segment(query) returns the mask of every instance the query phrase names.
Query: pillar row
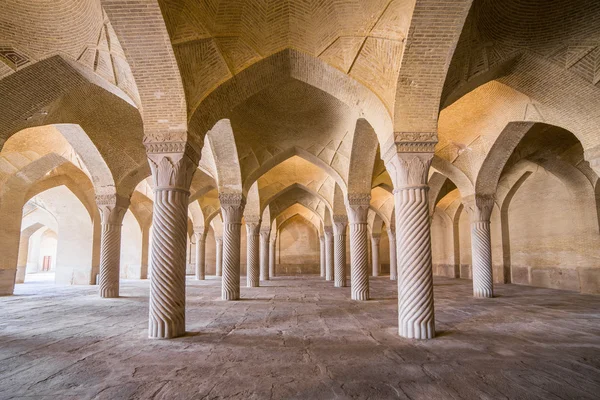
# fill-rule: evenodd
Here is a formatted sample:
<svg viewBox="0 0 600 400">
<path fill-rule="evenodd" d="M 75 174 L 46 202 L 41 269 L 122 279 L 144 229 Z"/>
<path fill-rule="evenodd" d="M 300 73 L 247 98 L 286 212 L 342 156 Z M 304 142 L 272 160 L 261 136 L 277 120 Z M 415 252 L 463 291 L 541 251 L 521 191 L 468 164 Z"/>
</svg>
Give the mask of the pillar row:
<svg viewBox="0 0 600 400">
<path fill-rule="evenodd" d="M 422 339 L 433 338 L 435 333 L 431 241 L 428 204 L 428 191 L 427 178 L 432 159 L 436 135 L 427 133 L 417 135 L 432 139 L 432 142 L 414 143 L 402 143 L 396 144 L 402 151 L 398 152 L 395 145 L 392 150 L 392 154 L 386 155 L 386 167 L 394 184 L 394 192 L 398 257 L 398 270 L 400 274 L 398 280 L 399 324 L 399 335 L 407 338 Z"/>
<path fill-rule="evenodd" d="M 154 185 L 153 227 L 152 234 L 152 250 L 150 263 L 151 273 L 149 308 L 149 338 L 165 339 L 177 337 L 185 334 L 185 289 L 188 205 L 190 184 L 199 160 L 199 154 L 184 142 L 172 142 L 168 143 L 150 143 L 146 144 Z"/>
<path fill-rule="evenodd" d="M 205 280 L 205 252 L 206 232 L 204 226 L 194 227 L 194 232 L 196 243 L 196 249 L 195 272 L 195 276 L 196 280 Z"/>
<path fill-rule="evenodd" d="M 245 219 L 247 232 L 247 270 L 246 274 L 247 280 L 247 287 L 259 287 L 260 266 L 259 251 L 260 251 L 259 244 L 260 224 L 261 222 L 259 218 L 246 217 Z"/>
<path fill-rule="evenodd" d="M 368 253 L 368 240 L 367 217 L 370 201 L 370 194 L 348 194 L 348 200 L 347 207 L 350 226 L 351 289 L 351 298 L 354 300 L 369 300 L 369 295 Z"/>
<path fill-rule="evenodd" d="M 381 274 L 381 267 L 379 254 L 380 246 L 380 234 L 372 234 L 371 239 L 371 243 L 372 265 L 372 276 L 377 277 Z"/>
<path fill-rule="evenodd" d="M 99 292 L 101 298 L 115 298 L 119 296 L 120 263 L 121 243 L 121 231 L 123 219 L 129 205 L 129 200 L 116 195 L 100 195 L 95 198 L 100 212 L 102 228 L 100 257 Z"/>
<path fill-rule="evenodd" d="M 474 297 L 489 298 L 493 297 L 493 281 L 491 249 L 491 239 L 490 220 L 494 202 L 494 198 L 490 196 L 483 196 L 477 195 L 474 200 L 467 201 L 466 208 L 469 213 L 471 221 L 472 268 L 473 280 L 473 293 Z"/>
<path fill-rule="evenodd" d="M 245 201 L 242 194 L 236 193 L 224 193 L 219 195 L 223 220 L 223 240 L 222 263 L 222 300 L 238 300 L 240 296 L 240 253 L 241 231 L 241 221 L 245 205 Z"/>
<path fill-rule="evenodd" d="M 388 236 L 390 252 L 390 280 L 397 280 L 398 275 L 397 268 L 397 247 L 395 230 L 392 228 L 388 228 Z"/>
<path fill-rule="evenodd" d="M 325 279 L 328 281 L 332 281 L 334 277 L 333 275 L 334 263 L 334 244 L 333 231 L 331 226 L 327 226 L 329 227 L 325 227 L 325 234 L 324 232 L 325 240 L 325 257 L 326 255 L 325 264 Z"/>
<path fill-rule="evenodd" d="M 276 276 L 276 247 L 277 237 L 276 233 L 270 235 L 269 261 L 269 277 L 272 278 Z"/>
<path fill-rule="evenodd" d="M 346 230 L 348 222 L 347 216 L 343 215 L 336 215 L 333 217 L 334 223 L 333 222 L 334 244 L 334 287 L 346 287 Z"/>
<path fill-rule="evenodd" d="M 270 228 L 262 228 L 260 231 L 260 280 L 269 280 L 270 276 Z"/>
</svg>

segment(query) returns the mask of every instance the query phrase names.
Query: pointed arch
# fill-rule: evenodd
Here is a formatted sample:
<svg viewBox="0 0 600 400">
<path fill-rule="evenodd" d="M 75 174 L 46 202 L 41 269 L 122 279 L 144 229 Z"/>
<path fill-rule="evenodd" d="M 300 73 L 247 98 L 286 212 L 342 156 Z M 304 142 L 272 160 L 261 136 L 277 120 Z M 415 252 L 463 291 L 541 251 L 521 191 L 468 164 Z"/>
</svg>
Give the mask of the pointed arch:
<svg viewBox="0 0 600 400">
<path fill-rule="evenodd" d="M 373 169 L 378 148 L 378 141 L 374 130 L 367 120 L 363 118 L 359 118 L 356 123 L 353 139 L 347 180 L 348 182 L 348 193 L 369 193 L 372 187 L 373 173 Z"/>
</svg>

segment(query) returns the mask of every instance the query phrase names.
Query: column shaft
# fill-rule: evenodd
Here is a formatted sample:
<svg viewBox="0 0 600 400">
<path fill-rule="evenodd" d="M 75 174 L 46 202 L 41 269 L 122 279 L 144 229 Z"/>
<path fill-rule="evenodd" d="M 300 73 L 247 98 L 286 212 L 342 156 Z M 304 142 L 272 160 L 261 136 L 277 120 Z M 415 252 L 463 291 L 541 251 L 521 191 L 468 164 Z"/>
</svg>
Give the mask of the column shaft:
<svg viewBox="0 0 600 400">
<path fill-rule="evenodd" d="M 269 260 L 269 277 L 272 278 L 276 276 L 276 235 L 275 237 L 271 237 L 270 241 Z"/>
<path fill-rule="evenodd" d="M 368 238 L 367 215 L 370 202 L 370 194 L 349 194 L 347 207 L 350 226 L 351 289 L 351 299 L 363 301 L 369 299 L 368 249 Z"/>
<path fill-rule="evenodd" d="M 398 273 L 397 272 L 397 249 L 396 236 L 394 231 L 388 229 L 388 235 L 390 251 L 390 280 L 397 280 Z"/>
<path fill-rule="evenodd" d="M 380 276 L 381 268 L 379 257 L 379 251 L 380 237 L 373 235 L 371 239 L 371 243 L 372 265 L 372 276 L 376 277 Z"/>
<path fill-rule="evenodd" d="M 269 280 L 270 276 L 270 230 L 264 229 L 260 231 L 260 280 Z"/>
<path fill-rule="evenodd" d="M 198 165 L 199 155 L 196 151 L 184 142 L 171 142 L 167 143 L 147 143 L 146 146 L 154 184 L 154 194 L 152 240 L 152 249 L 150 259 L 150 268 L 151 272 L 149 306 L 149 338 L 166 339 L 180 336 L 185 333 L 185 299 L 186 259 L 189 193 L 192 177 Z"/>
<path fill-rule="evenodd" d="M 473 289 L 474 297 L 489 298 L 493 297 L 493 279 L 490 219 L 494 204 L 494 200 L 492 196 L 477 195 L 474 200 L 466 203 L 471 217 L 471 233 L 472 255 Z"/>
<path fill-rule="evenodd" d="M 222 276 L 222 259 L 223 245 L 223 241 L 222 237 L 216 237 L 215 240 L 215 250 L 216 256 L 215 275 L 217 276 Z"/>
<path fill-rule="evenodd" d="M 238 300 L 240 296 L 240 253 L 241 231 L 241 220 L 245 203 L 242 194 L 220 194 L 219 196 L 223 218 L 223 229 L 222 280 L 222 300 Z"/>
<path fill-rule="evenodd" d="M 196 246 L 195 275 L 197 280 L 205 280 L 205 245 L 206 235 L 204 232 L 204 227 L 202 230 L 195 233 L 196 237 Z"/>
<path fill-rule="evenodd" d="M 346 287 L 346 238 L 347 216 L 334 216 L 334 246 L 335 250 L 334 269 L 334 287 Z"/>
<path fill-rule="evenodd" d="M 324 236 L 320 236 L 319 238 L 320 242 L 320 274 L 321 278 L 324 278 L 326 273 L 326 253 L 325 242 L 325 238 Z"/>
<path fill-rule="evenodd" d="M 334 261 L 334 251 L 333 232 L 331 231 L 331 227 L 329 227 L 330 230 L 325 232 L 326 262 L 325 269 L 326 269 L 325 273 L 325 277 L 327 281 L 332 281 L 334 276 L 333 277 Z"/>
<path fill-rule="evenodd" d="M 120 260 L 121 240 L 121 225 L 102 224 L 101 254 L 100 259 L 100 271 L 99 284 L 100 296 L 104 298 L 114 298 L 119 297 Z"/>
<path fill-rule="evenodd" d="M 259 287 L 259 277 L 260 273 L 259 266 L 260 261 L 259 258 L 259 236 L 260 222 L 249 222 L 246 218 L 247 238 L 247 271 L 246 275 L 247 279 L 247 287 Z"/>
<path fill-rule="evenodd" d="M 434 338 L 435 329 L 431 240 L 428 200 L 428 187 L 427 182 L 429 169 L 433 156 L 433 152 L 437 137 L 435 133 L 405 133 L 409 137 L 422 138 L 422 142 L 413 143 L 400 141 L 394 145 L 386 156 L 386 167 L 394 184 L 394 191 L 398 260 L 397 265 L 398 271 L 399 335 L 407 338 L 422 339 Z M 402 134 L 397 134 L 397 138 L 402 138 Z"/>
</svg>

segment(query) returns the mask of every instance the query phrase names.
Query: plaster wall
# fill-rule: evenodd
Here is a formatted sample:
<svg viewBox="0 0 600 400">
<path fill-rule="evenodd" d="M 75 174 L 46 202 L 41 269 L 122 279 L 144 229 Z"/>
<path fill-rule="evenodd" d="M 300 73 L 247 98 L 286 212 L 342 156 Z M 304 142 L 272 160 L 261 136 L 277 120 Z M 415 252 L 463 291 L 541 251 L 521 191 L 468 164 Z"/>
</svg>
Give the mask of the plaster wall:
<svg viewBox="0 0 600 400">
<path fill-rule="evenodd" d="M 568 290 L 580 291 L 587 293 L 600 293 L 600 238 L 598 234 L 597 218 L 593 209 L 587 210 L 582 207 L 582 202 L 575 202 L 576 198 L 558 178 L 545 171 L 540 171 L 532 174 L 523 184 L 516 193 L 510 204 L 508 214 L 511 256 L 512 283 Z"/>
<path fill-rule="evenodd" d="M 320 257 L 319 238 L 317 230 L 306 222 L 303 218 L 296 216 L 286 222 L 279 231 L 278 239 L 277 266 L 277 275 L 318 274 L 320 270 Z"/>
<path fill-rule="evenodd" d="M 142 233 L 139 225 L 133 214 L 128 210 L 124 216 L 121 234 L 121 250 L 120 277 L 123 279 L 141 279 L 141 274 L 142 239 Z"/>
<path fill-rule="evenodd" d="M 443 211 L 436 210 L 433 215 L 433 219 L 431 228 L 432 242 L 432 251 L 433 273 L 438 276 L 454 277 L 455 262 L 454 251 L 453 226 L 452 221 L 446 215 L 442 215 Z"/>
</svg>

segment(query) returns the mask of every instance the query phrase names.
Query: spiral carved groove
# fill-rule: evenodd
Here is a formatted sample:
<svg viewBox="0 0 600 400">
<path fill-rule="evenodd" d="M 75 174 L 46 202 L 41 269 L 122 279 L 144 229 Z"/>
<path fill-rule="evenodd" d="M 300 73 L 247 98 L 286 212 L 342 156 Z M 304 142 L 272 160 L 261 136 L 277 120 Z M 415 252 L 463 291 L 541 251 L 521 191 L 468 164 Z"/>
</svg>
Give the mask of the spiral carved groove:
<svg viewBox="0 0 600 400">
<path fill-rule="evenodd" d="M 346 235 L 339 234 L 334 236 L 335 255 L 334 276 L 334 287 L 346 287 Z"/>
<path fill-rule="evenodd" d="M 240 243 L 241 223 L 224 223 L 223 228 L 222 272 L 222 300 L 238 300 L 240 296 Z"/>
<path fill-rule="evenodd" d="M 187 229 L 187 210 L 189 193 L 179 190 L 156 189 L 153 218 L 153 245 L 151 259 L 151 266 L 152 274 L 150 292 L 150 299 L 149 338 L 172 338 L 183 335 L 185 331 L 185 288 Z"/>
<path fill-rule="evenodd" d="M 269 253 L 269 274 L 270 278 L 272 278 L 276 276 L 276 240 L 271 240 L 270 244 Z"/>
<path fill-rule="evenodd" d="M 196 245 L 196 280 L 205 280 L 205 240 L 206 236 L 203 234 L 198 234 L 197 237 L 198 237 Z"/>
<path fill-rule="evenodd" d="M 350 228 L 351 264 L 351 298 L 354 300 L 368 300 L 369 296 L 368 256 L 368 244 L 367 223 L 351 223 Z"/>
<path fill-rule="evenodd" d="M 334 245 L 333 234 L 330 233 L 325 235 L 326 259 L 326 271 L 325 277 L 327 281 L 332 281 L 334 278 Z"/>
<path fill-rule="evenodd" d="M 102 224 L 101 250 L 100 269 L 99 290 L 101 298 L 115 298 L 119 296 L 120 255 L 121 245 L 121 225 Z"/>
<path fill-rule="evenodd" d="M 215 276 L 221 276 L 222 274 L 222 257 L 223 245 L 222 238 L 215 240 L 216 254 Z"/>
<path fill-rule="evenodd" d="M 399 290 L 399 334 L 405 338 L 426 339 L 433 338 L 435 333 L 434 324 L 434 310 L 433 285 L 430 229 L 428 209 L 427 186 L 401 189 L 395 192 L 396 202 L 397 229 L 399 254 L 398 267 L 400 271 Z"/>
<path fill-rule="evenodd" d="M 490 221 L 477 221 L 472 223 L 472 227 L 471 231 L 472 237 L 473 280 L 473 289 L 474 297 L 479 297 L 488 298 L 493 297 L 492 259 L 491 258 Z"/>
<path fill-rule="evenodd" d="M 270 243 L 268 234 L 261 233 L 260 240 L 260 280 L 269 280 L 270 270 Z"/>
<path fill-rule="evenodd" d="M 320 237 L 320 274 L 321 278 L 325 278 L 326 264 L 326 256 L 325 241 L 324 237 Z"/>
<path fill-rule="evenodd" d="M 396 238 L 395 234 L 388 233 L 390 248 L 390 280 L 397 280 L 398 273 L 397 272 L 397 247 Z"/>
<path fill-rule="evenodd" d="M 249 233 L 247 236 L 247 287 L 259 287 L 259 238 L 258 234 Z"/>
</svg>

